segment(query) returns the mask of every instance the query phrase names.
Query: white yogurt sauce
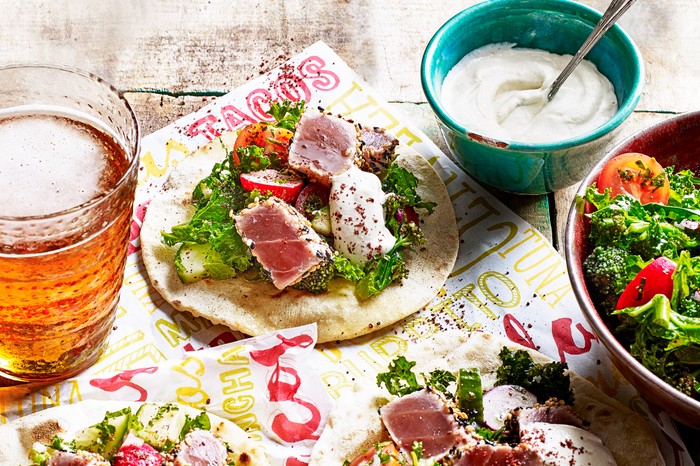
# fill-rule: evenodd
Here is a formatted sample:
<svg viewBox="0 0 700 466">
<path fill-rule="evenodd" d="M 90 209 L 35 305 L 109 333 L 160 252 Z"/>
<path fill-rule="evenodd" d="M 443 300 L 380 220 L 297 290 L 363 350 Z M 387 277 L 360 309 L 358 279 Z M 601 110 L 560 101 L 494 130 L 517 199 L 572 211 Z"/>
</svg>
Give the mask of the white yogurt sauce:
<svg viewBox="0 0 700 466">
<path fill-rule="evenodd" d="M 551 84 L 570 60 L 572 55 L 558 55 L 539 49 L 516 48 L 510 42 L 483 46 L 466 55 L 449 71 L 443 82 L 440 96 L 448 114 L 471 132 L 495 139 L 528 143 L 539 143 L 560 141 L 588 133 L 603 124 L 616 113 L 618 105 L 612 84 L 590 61 L 582 60 L 551 101 L 547 102 L 547 94 Z"/>
<path fill-rule="evenodd" d="M 608 448 L 604 445 L 601 439 L 591 432 L 572 426 L 564 424 L 554 424 L 542 422 L 532 422 L 521 433 L 521 441 L 532 447 L 546 466 L 577 466 L 582 465 L 615 466 L 616 462 Z"/>
<path fill-rule="evenodd" d="M 350 169 L 340 174 L 331 177 L 331 186 L 329 202 L 331 222 L 331 228 L 334 240 L 334 246 L 336 250 L 354 264 L 363 265 L 373 257 L 377 255 L 389 252 L 397 241 L 385 225 L 383 204 L 388 196 L 381 190 L 381 182 L 377 176 L 372 173 L 363 171 L 354 165 Z"/>
</svg>

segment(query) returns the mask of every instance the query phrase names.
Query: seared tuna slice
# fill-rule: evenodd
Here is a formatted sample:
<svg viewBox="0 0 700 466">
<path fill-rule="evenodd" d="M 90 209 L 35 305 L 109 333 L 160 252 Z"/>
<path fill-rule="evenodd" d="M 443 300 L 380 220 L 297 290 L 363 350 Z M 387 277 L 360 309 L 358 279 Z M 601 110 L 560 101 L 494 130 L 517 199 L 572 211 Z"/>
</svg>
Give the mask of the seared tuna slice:
<svg viewBox="0 0 700 466">
<path fill-rule="evenodd" d="M 195 430 L 188 433 L 183 440 L 176 448 L 178 452 L 174 462 L 174 466 L 225 466 L 227 463 L 227 451 L 222 442 L 218 439 L 208 430 Z"/>
<path fill-rule="evenodd" d="M 110 463 L 101 456 L 95 453 L 91 453 L 86 451 L 66 452 L 60 451 L 55 451 L 52 455 L 47 463 L 47 466 L 110 466 Z"/>
<path fill-rule="evenodd" d="M 308 273 L 312 272 L 332 256 L 332 249 L 313 229 L 307 219 L 295 209 L 277 198 L 272 197 L 265 200 L 255 202 L 235 216 L 235 225 L 238 232 L 262 267 L 269 275 L 275 287 L 281 290 L 298 282 Z"/>
<path fill-rule="evenodd" d="M 359 131 L 355 125 L 341 118 L 320 112 L 314 109 L 307 109 L 298 122 L 292 142 L 289 149 L 288 163 L 291 168 L 306 175 L 313 181 L 317 181 L 325 186 L 330 185 L 330 176 L 342 173 L 353 165 L 357 157 L 360 140 Z"/>
<path fill-rule="evenodd" d="M 584 428 L 584 421 L 568 405 L 555 405 L 553 406 L 540 406 L 521 409 L 518 414 L 518 423 L 521 430 L 524 429 L 533 422 L 543 422 L 553 424 L 566 424 L 580 428 Z"/>
<path fill-rule="evenodd" d="M 521 444 L 514 447 L 507 445 L 492 445 L 481 443 L 470 448 L 453 452 L 450 457 L 443 462 L 452 466 L 542 466 L 545 464 L 534 449 L 527 445 Z"/>
<path fill-rule="evenodd" d="M 385 129 L 376 127 L 370 128 L 363 127 L 361 129 L 361 136 L 362 144 L 361 148 L 362 162 L 362 169 L 366 171 L 370 171 L 376 174 L 381 174 L 389 167 L 395 158 L 395 149 L 399 142 L 394 136 L 386 132 Z"/>
<path fill-rule="evenodd" d="M 391 437 L 399 449 L 409 458 L 414 442 L 422 442 L 423 448 L 423 458 L 430 461 L 436 461 L 444 457 L 451 449 L 475 442 L 456 421 L 445 401 L 441 396 L 429 389 L 424 389 L 392 401 L 380 409 L 381 418 Z"/>
</svg>

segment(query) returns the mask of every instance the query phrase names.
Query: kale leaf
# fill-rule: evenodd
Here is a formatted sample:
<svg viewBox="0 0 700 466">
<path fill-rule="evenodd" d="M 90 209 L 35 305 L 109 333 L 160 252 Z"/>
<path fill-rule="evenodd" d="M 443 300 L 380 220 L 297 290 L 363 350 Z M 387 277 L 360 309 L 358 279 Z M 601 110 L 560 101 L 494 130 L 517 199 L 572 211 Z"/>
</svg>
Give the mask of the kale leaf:
<svg viewBox="0 0 700 466">
<path fill-rule="evenodd" d="M 504 385 L 509 384 L 521 386 L 534 394 L 540 403 L 544 403 L 550 398 L 561 400 L 568 404 L 573 406 L 574 396 L 570 384 L 570 378 L 567 372 L 568 367 L 566 363 L 554 362 L 546 364 L 535 363 L 529 353 L 523 350 L 510 351 L 507 347 L 503 347 L 498 355 L 502 363 L 497 370 L 497 378 L 496 385 Z"/>
<path fill-rule="evenodd" d="M 247 247 L 236 230 L 230 213 L 239 211 L 249 203 L 259 192 L 246 192 L 240 185 L 238 170 L 233 162 L 232 154 L 228 151 L 225 160 L 214 165 L 210 174 L 199 182 L 192 195 L 192 203 L 197 209 L 189 221 L 171 228 L 171 232 L 162 232 L 161 237 L 164 244 L 171 246 L 178 244 L 210 244 L 212 249 L 218 253 L 217 259 L 221 258 L 221 264 L 216 264 L 217 268 L 216 276 L 231 277 L 236 275 L 236 271 L 246 271 L 252 264 L 252 257 Z"/>
<path fill-rule="evenodd" d="M 399 356 L 390 363 L 388 368 L 388 372 L 378 374 L 376 379 L 378 386 L 384 385 L 388 392 L 394 395 L 403 396 L 412 393 L 421 389 L 422 387 L 418 382 L 416 376 L 411 369 L 417 364 L 413 361 L 409 361 L 403 356 Z"/>
</svg>

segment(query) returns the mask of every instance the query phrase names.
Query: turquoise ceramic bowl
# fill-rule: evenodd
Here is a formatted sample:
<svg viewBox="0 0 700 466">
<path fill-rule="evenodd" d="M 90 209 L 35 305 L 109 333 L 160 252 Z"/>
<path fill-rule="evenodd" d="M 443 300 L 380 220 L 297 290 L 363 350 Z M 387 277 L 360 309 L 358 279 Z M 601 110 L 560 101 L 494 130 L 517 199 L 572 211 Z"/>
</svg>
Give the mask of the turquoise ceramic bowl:
<svg viewBox="0 0 700 466">
<path fill-rule="evenodd" d="M 481 182 L 506 191 L 523 194 L 542 194 L 566 187 L 580 181 L 602 156 L 604 148 L 614 135 L 616 129 L 631 115 L 641 96 L 644 80 L 644 65 L 638 49 L 628 35 L 617 25 L 613 26 L 587 56 L 613 84 L 619 107 L 617 113 L 606 123 L 593 131 L 578 137 L 551 143 L 524 143 L 493 139 L 488 136 L 474 133 L 446 114 L 440 99 L 442 82 L 452 67 L 469 52 L 491 43 L 509 42 L 521 47 L 541 49 L 560 54 L 575 54 L 601 17 L 599 12 L 577 3 L 565 0 L 489 0 L 464 10 L 446 22 L 431 39 L 424 53 L 421 70 L 422 86 L 428 101 L 436 115 L 439 126 L 448 147 L 456 159 L 468 173 Z"/>
</svg>

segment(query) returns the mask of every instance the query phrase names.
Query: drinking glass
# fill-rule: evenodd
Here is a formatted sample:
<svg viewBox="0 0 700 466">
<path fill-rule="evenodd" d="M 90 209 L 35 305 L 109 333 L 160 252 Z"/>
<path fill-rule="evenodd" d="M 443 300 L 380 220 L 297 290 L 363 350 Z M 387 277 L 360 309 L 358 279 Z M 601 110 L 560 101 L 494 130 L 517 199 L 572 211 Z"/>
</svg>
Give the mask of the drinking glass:
<svg viewBox="0 0 700 466">
<path fill-rule="evenodd" d="M 21 381 L 47 381 L 69 377 L 84 370 L 96 361 L 112 328 L 123 279 L 136 182 L 140 139 L 138 122 L 130 105 L 116 88 L 93 74 L 54 66 L 34 65 L 0 67 L 0 376 Z"/>
</svg>

